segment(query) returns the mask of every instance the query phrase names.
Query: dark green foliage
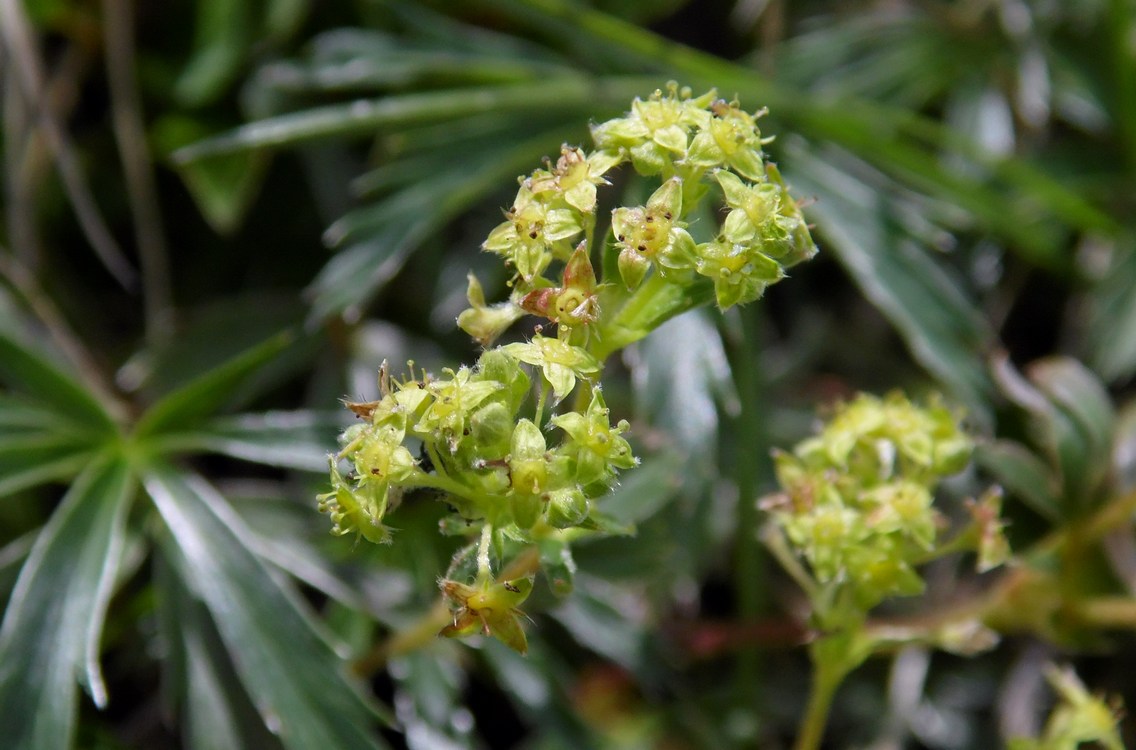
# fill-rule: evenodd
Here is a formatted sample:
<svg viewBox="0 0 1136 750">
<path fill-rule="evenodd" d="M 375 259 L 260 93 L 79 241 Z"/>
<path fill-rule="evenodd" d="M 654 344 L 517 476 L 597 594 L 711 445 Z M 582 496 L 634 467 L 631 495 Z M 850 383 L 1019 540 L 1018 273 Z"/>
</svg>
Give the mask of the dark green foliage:
<svg viewBox="0 0 1136 750">
<path fill-rule="evenodd" d="M 12 747 L 413 747 L 788 747 L 806 703 L 809 677 L 797 593 L 759 546 L 754 501 L 776 488 L 768 451 L 797 444 L 831 402 L 864 391 L 938 392 L 968 412 L 977 468 L 946 484 L 942 511 L 963 518 L 962 499 L 998 482 L 1017 567 L 976 577 L 970 560 L 944 559 L 926 573 L 928 596 L 885 605 L 866 627 L 949 622 L 951 606 L 977 606 L 1003 643 L 973 660 L 912 648 L 868 662 L 835 697 L 828 748 L 851 742 L 963 750 L 993 747 L 1043 725 L 1042 657 L 1072 662 L 1088 688 L 1130 698 L 1124 738 L 1136 744 L 1133 512 L 1136 507 L 1136 53 L 1136 12 L 1123 0 L 1076 3 L 577 2 L 573 0 L 123 3 L 5 2 L 1 2 L 4 194 L 0 249 L 0 727 Z M 476 347 L 454 327 L 473 269 L 490 303 L 508 294 L 497 260 L 478 251 L 516 190 L 515 177 L 538 166 L 670 80 L 771 111 L 759 122 L 822 252 L 750 307 L 678 317 L 609 366 L 605 402 L 642 461 L 587 520 L 599 530 L 633 535 L 540 546 L 542 574 L 525 604 L 528 657 L 491 642 L 436 639 L 438 584 L 468 528 L 449 517 L 428 489 L 405 492 L 382 548 L 330 535 L 316 507 L 336 434 L 349 423 L 337 400 L 374 400 L 380 361 L 432 370 L 477 361 Z M 599 211 L 645 203 L 651 190 L 623 171 Z M 726 215 L 710 209 L 688 229 L 696 241 Z M 619 276 L 612 242 L 596 266 Z M 532 318 L 508 342 L 532 337 Z"/>
</svg>

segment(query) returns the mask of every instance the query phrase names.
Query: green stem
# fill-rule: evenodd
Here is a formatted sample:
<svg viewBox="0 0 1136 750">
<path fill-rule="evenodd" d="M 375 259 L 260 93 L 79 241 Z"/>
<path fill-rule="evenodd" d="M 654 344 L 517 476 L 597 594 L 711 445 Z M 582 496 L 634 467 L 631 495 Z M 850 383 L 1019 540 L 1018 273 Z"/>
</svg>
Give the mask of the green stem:
<svg viewBox="0 0 1136 750">
<path fill-rule="evenodd" d="M 428 646 L 437 640 L 439 631 L 451 621 L 451 614 L 443 599 L 439 599 L 429 611 L 405 630 L 399 632 L 388 639 L 379 642 L 364 656 L 352 664 L 352 670 L 356 676 L 363 678 L 370 677 L 384 667 L 390 658 L 413 652 Z"/>
<path fill-rule="evenodd" d="M 431 474 L 423 473 L 417 474 L 414 478 L 404 483 L 405 487 L 428 488 L 442 491 L 451 495 L 456 499 L 470 501 L 481 507 L 485 507 L 497 500 L 497 496 L 480 492 L 440 472 Z"/>
<path fill-rule="evenodd" d="M 670 318 L 711 301 L 714 294 L 712 285 L 699 280 L 689 286 L 680 286 L 665 280 L 657 273 L 652 273 L 631 295 L 614 316 L 599 323 L 592 352 L 601 362 L 615 352 L 643 338 Z"/>
<path fill-rule="evenodd" d="M 451 612 L 444 599 L 440 598 L 431 609 L 404 629 L 375 645 L 370 652 L 352 664 L 352 671 L 361 678 L 370 677 L 384 667 L 390 658 L 410 653 L 429 646 L 437 640 L 438 632 L 451 621 Z M 539 549 L 531 545 L 518 554 L 501 572 L 497 579 L 499 583 L 535 575 L 540 569 Z"/>
<path fill-rule="evenodd" d="M 801 722 L 798 735 L 793 750 L 817 750 L 821 744 L 834 697 L 837 689 L 849 671 L 847 663 L 819 658 L 815 650 L 811 650 L 814 667 L 813 682 L 806 711 Z"/>
<path fill-rule="evenodd" d="M 534 424 L 540 429 L 542 425 L 543 413 L 547 399 L 549 388 L 548 381 L 542 377 L 539 395 L 534 415 Z"/>
<path fill-rule="evenodd" d="M 593 246 L 596 223 L 597 221 L 595 207 L 593 207 L 592 211 L 583 215 L 583 220 L 585 237 L 584 242 L 585 249 L 589 256 L 589 258 L 593 257 Z"/>
<path fill-rule="evenodd" d="M 756 621 L 765 605 L 766 566 L 757 532 L 759 521 L 756 500 L 759 475 L 769 476 L 767 443 L 762 412 L 760 355 L 755 343 L 759 338 L 758 321 L 759 307 L 740 310 L 741 330 L 728 338 L 732 355 L 732 370 L 740 405 L 735 427 L 735 446 L 746 453 L 734 456 L 734 474 L 738 495 L 735 547 L 735 588 L 739 617 L 746 622 Z M 751 646 L 740 650 L 736 666 L 736 694 L 743 705 L 754 705 L 757 700 L 760 666 L 758 648 Z"/>
<path fill-rule="evenodd" d="M 790 548 L 781 530 L 776 523 L 769 521 L 760 529 L 760 539 L 784 570 L 799 585 L 810 601 L 816 602 L 821 597 L 821 590 Z"/>
</svg>

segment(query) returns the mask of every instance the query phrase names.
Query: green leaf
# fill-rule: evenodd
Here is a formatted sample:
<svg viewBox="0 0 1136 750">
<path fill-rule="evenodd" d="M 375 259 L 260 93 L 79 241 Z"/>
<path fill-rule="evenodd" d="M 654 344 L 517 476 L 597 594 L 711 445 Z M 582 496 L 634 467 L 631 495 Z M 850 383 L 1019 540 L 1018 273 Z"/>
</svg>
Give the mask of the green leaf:
<svg viewBox="0 0 1136 750">
<path fill-rule="evenodd" d="M 646 624 L 642 618 L 636 618 L 618 606 L 618 597 L 622 595 L 617 588 L 598 584 L 595 580 L 581 574 L 577 576 L 578 584 L 576 592 L 556 609 L 557 619 L 581 645 L 632 671 L 642 666 L 648 647 L 648 636 Z"/>
<path fill-rule="evenodd" d="M 1036 455 L 1020 444 L 1009 441 L 996 440 L 977 444 L 974 458 L 978 465 L 990 473 L 999 484 L 1005 488 L 1010 495 L 1019 499 L 1050 522 L 1060 523 L 1063 513 L 1060 501 L 1060 482 L 1050 467 Z"/>
<path fill-rule="evenodd" d="M 67 374 L 53 362 L 4 331 L 0 331 L 0 381 L 8 384 L 13 390 L 25 393 L 52 409 L 72 423 L 98 435 L 112 435 L 118 430 L 110 413 L 97 396 Z"/>
<path fill-rule="evenodd" d="M 403 34 L 396 36 L 368 29 L 344 28 L 327 32 L 315 38 L 309 58 L 297 63 L 277 63 L 272 66 L 270 86 L 292 95 L 317 93 L 375 91 L 393 88 L 406 90 L 429 87 L 443 81 L 449 85 L 525 82 L 574 72 L 570 67 L 546 58 L 510 55 L 499 48 L 483 47 L 464 49 L 462 43 L 471 37 L 485 36 L 485 30 L 454 22 L 442 16 L 431 14 L 434 25 L 451 27 L 453 34 L 442 43 L 422 42 Z M 497 39 L 510 39 L 502 35 L 496 35 Z"/>
<path fill-rule="evenodd" d="M 1051 357 L 1032 363 L 1028 369 L 1029 377 L 1057 408 L 1061 409 L 1076 425 L 1084 450 L 1090 459 L 1088 484 L 1093 485 L 1102 478 L 1107 469 L 1107 462 L 1104 457 L 1111 446 L 1115 415 L 1109 395 L 1096 375 L 1075 359 L 1061 357 Z"/>
<path fill-rule="evenodd" d="M 230 748 L 280 748 L 280 741 L 269 732 L 241 683 L 228 653 L 204 605 L 190 593 L 185 583 L 164 555 L 159 554 L 154 565 L 158 622 L 166 650 L 163 678 L 169 716 L 183 717 L 183 740 L 190 750 L 226 750 Z"/>
<path fill-rule="evenodd" d="M 296 469 L 326 474 L 328 448 L 334 445 L 335 435 L 343 426 L 342 415 L 304 411 L 289 412 L 277 411 L 212 419 L 187 432 L 174 432 L 164 437 L 157 443 L 162 451 L 216 453 L 265 465 Z"/>
<path fill-rule="evenodd" d="M 241 152 L 200 159 L 192 162 L 172 164 L 189 191 L 202 215 L 212 228 L 220 234 L 230 234 L 238 228 L 260 190 L 269 160 L 268 155 L 260 152 Z M 152 138 L 159 153 L 168 154 L 183 146 L 207 137 L 211 130 L 203 123 L 190 117 L 171 114 L 157 120 L 152 129 Z"/>
<path fill-rule="evenodd" d="M 137 424 L 136 435 L 145 436 L 181 429 L 198 421 L 231 400 L 234 391 L 263 369 L 295 343 L 296 335 L 289 331 L 285 331 L 244 352 L 223 365 L 214 368 L 159 400 L 144 413 Z"/>
<path fill-rule="evenodd" d="M 225 499 L 203 480 L 181 474 L 167 466 L 155 465 L 145 478 L 145 485 L 170 531 L 166 543 L 176 545 L 169 555 L 180 564 L 180 575 L 194 594 L 205 603 L 231 655 L 241 680 L 268 727 L 290 748 L 374 748 L 383 746 L 372 724 L 381 714 L 344 675 L 344 664 L 316 630 L 294 594 L 282 586 L 248 545 L 249 531 Z"/>
<path fill-rule="evenodd" d="M 992 346 L 994 335 L 957 280 L 953 278 L 923 250 L 906 242 L 889 218 L 893 209 L 882 192 L 838 166 L 836 160 L 825 161 L 796 148 L 791 155 L 793 167 L 791 183 L 796 193 L 817 196 L 818 201 L 807 209 L 809 218 L 817 221 L 822 248 L 834 254 L 866 295 L 899 332 L 915 359 L 967 404 L 979 421 L 988 421 L 989 400 L 993 390 L 982 355 Z"/>
<path fill-rule="evenodd" d="M 318 319 L 339 314 L 363 304 L 398 271 L 408 254 L 423 240 L 507 179 L 528 168 L 560 140 L 564 133 L 563 125 L 506 147 L 468 155 L 454 154 L 452 162 L 456 167 L 419 180 L 374 204 L 354 211 L 333 224 L 325 234 L 325 242 L 332 245 L 351 243 L 326 265 L 309 290 L 313 297 L 313 315 Z"/>
<path fill-rule="evenodd" d="M 391 673 L 396 676 L 400 690 L 408 700 L 400 715 L 409 747 L 456 750 L 477 747 L 474 734 L 455 730 L 455 716 L 464 709 L 461 703 L 466 676 L 459 666 L 459 661 L 450 650 L 432 647 L 417 650 L 392 660 Z"/>
<path fill-rule="evenodd" d="M 1108 381 L 1126 380 L 1136 373 L 1136 242 L 1131 236 L 1111 250 L 1114 258 L 1104 276 L 1089 290 L 1085 334 L 1086 361 Z"/>
<path fill-rule="evenodd" d="M 174 86 L 174 94 L 184 103 L 191 106 L 200 106 L 217 99 L 235 79 L 250 47 L 248 40 L 250 5 L 242 0 L 196 0 L 197 16 L 195 26 L 194 54 L 185 64 Z"/>
<path fill-rule="evenodd" d="M 92 465 L 77 479 L 37 539 L 19 577 L 0 630 L 0 724 L 4 729 L 4 742 L 12 747 L 51 750 L 70 747 L 74 739 L 77 703 L 75 678 L 81 681 L 98 707 L 108 702 L 98 661 L 102 627 L 120 560 L 125 531 L 125 516 L 134 492 L 134 481 L 124 460 L 102 459 Z"/>
<path fill-rule="evenodd" d="M 557 539 L 546 539 L 539 542 L 541 569 L 551 591 L 558 597 L 570 595 L 574 587 L 574 580 L 577 567 L 568 544 Z"/>
<path fill-rule="evenodd" d="M 665 432 L 670 438 L 670 448 L 694 469 L 690 478 L 696 482 L 715 469 L 719 416 L 716 402 L 720 400 L 729 405 L 735 402 L 729 365 L 718 330 L 704 311 L 679 316 L 668 321 L 639 344 L 636 356 L 631 360 L 634 376 L 636 405 L 652 426 Z"/>
<path fill-rule="evenodd" d="M 1059 474 L 1065 506 L 1063 517 L 1079 515 L 1091 509 L 1100 499 L 1096 493 L 1107 468 L 1112 425 L 1111 405 L 1093 376 L 1075 361 L 1059 358 L 1038 361 L 1028 367 L 1029 381 L 1017 372 L 1006 357 L 994 360 L 993 372 L 1002 392 L 1030 416 L 1031 436 L 1046 453 Z M 1102 420 L 1109 426 L 1104 447 L 1100 448 Z M 1069 401 L 1084 398 L 1085 404 L 1077 405 Z"/>
<path fill-rule="evenodd" d="M 559 76 L 538 82 L 395 95 L 382 98 L 329 105 L 246 124 L 226 134 L 195 143 L 179 150 L 173 156 L 176 162 L 185 163 L 210 155 L 262 148 L 290 146 L 313 140 L 336 137 L 372 137 L 385 130 L 466 117 L 485 112 L 518 116 L 530 113 L 546 114 L 551 109 L 584 118 L 591 116 L 597 108 L 625 105 L 633 96 L 657 85 L 656 78 L 647 83 L 643 78 L 596 80 L 581 76 Z"/>
<path fill-rule="evenodd" d="M 620 523 L 630 525 L 640 523 L 649 519 L 680 492 L 683 481 L 683 461 L 673 454 L 663 453 L 644 460 L 642 465 L 622 475 L 618 484 L 611 493 L 595 501 L 605 513 Z"/>
<path fill-rule="evenodd" d="M 0 437 L 17 432 L 55 430 L 60 432 L 73 430 L 74 423 L 64 418 L 56 411 L 23 397 L 0 392 Z"/>
<path fill-rule="evenodd" d="M 131 389 L 146 394 L 151 402 L 208 374 L 283 331 L 297 330 L 296 342 L 274 358 L 253 378 L 235 388 L 225 407 L 233 408 L 262 393 L 268 387 L 310 366 L 319 337 L 299 334 L 299 327 L 308 311 L 307 305 L 293 292 L 250 291 L 225 296 L 186 312 L 180 318 L 176 334 L 168 336 L 141 351 L 120 370 L 119 381 Z"/>
<path fill-rule="evenodd" d="M 275 566 L 296 579 L 352 609 L 379 618 L 389 614 L 382 603 L 375 604 L 373 598 L 364 597 L 356 586 L 342 579 L 332 560 L 318 544 L 325 537 L 312 535 L 312 505 L 279 501 L 289 493 L 286 487 L 259 482 L 249 488 L 255 493 L 248 496 L 235 496 L 230 491 L 228 499 L 249 530 L 248 545 L 261 559 Z M 368 580 L 373 582 L 374 571 L 368 571 Z"/>
<path fill-rule="evenodd" d="M 1130 492 L 1136 485 L 1136 401 L 1129 401 L 1118 413 L 1111 452 L 1112 458 L 1112 479 L 1114 492 Z"/>
<path fill-rule="evenodd" d="M 16 450 L 5 453 L 0 451 L 0 499 L 25 489 L 54 481 L 69 480 L 79 473 L 91 462 L 95 449 L 86 448 L 65 450 L 55 446 L 50 446 L 32 449 Z"/>
</svg>

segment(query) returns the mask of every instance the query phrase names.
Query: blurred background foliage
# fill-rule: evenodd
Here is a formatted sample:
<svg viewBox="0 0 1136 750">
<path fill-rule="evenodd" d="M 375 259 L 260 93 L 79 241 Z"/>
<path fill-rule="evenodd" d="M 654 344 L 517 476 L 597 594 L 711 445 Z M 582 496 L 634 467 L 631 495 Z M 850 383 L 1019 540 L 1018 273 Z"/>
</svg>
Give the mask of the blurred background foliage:
<svg viewBox="0 0 1136 750">
<path fill-rule="evenodd" d="M 944 391 L 982 438 L 977 468 L 951 485 L 956 500 L 995 480 L 1006 488 L 1011 540 L 1024 562 L 1004 578 L 937 568 L 924 610 L 1003 592 L 991 621 L 1006 635 L 996 650 L 972 660 L 910 648 L 860 669 L 837 696 L 831 747 L 982 749 L 1040 728 L 1051 700 L 1041 676 L 1045 662 L 1070 659 L 1091 689 L 1136 697 L 1136 545 L 1131 522 L 1136 488 L 1136 13 L 1130 0 L 997 0 L 854 2 L 759 0 L 471 0 L 460 2 L 217 0 L 147 3 L 124 0 L 1 0 L 4 196 L 0 274 L 0 585 L 6 606 L 0 641 L 0 727 L 20 747 L 786 748 L 809 683 L 799 598 L 758 547 L 756 497 L 773 489 L 768 452 L 804 437 L 823 405 L 861 390 Z M 533 593 L 528 658 L 486 640 L 401 649 L 398 638 L 434 606 L 452 542 L 436 534 L 438 504 L 411 495 L 393 517 L 395 544 L 382 548 L 331 537 L 314 504 L 336 431 L 347 421 L 337 399 L 374 397 L 378 363 L 411 360 L 428 369 L 474 360 L 476 349 L 455 327 L 471 267 L 498 299 L 507 279 L 478 248 L 524 174 L 566 142 L 588 144 L 588 128 L 672 80 L 771 110 L 762 126 L 796 196 L 805 196 L 822 254 L 755 306 L 679 317 L 628 353 L 607 386 L 608 405 L 630 421 L 642 468 L 629 474 L 606 508 L 639 528 L 637 537 L 581 544 L 573 596 Z M 625 176 L 617 188 L 634 197 L 643 186 Z"/>
</svg>

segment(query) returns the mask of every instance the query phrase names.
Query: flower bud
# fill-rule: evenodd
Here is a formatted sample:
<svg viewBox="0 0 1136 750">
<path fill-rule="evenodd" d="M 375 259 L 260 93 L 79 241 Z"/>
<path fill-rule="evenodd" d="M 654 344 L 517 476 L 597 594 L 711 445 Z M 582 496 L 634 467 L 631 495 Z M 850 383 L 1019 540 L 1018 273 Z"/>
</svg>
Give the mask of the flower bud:
<svg viewBox="0 0 1136 750">
<path fill-rule="evenodd" d="M 547 478 L 546 442 L 540 431 L 533 422 L 527 419 L 521 419 L 517 423 L 512 435 L 511 446 L 508 462 L 513 489 L 518 494 L 538 495 L 543 491 Z"/>
<path fill-rule="evenodd" d="M 578 487 L 571 487 L 550 492 L 546 516 L 547 522 L 555 528 L 563 529 L 577 526 L 587 518 L 589 510 L 588 502 L 583 492 Z"/>
<path fill-rule="evenodd" d="M 467 298 L 472 306 L 460 313 L 457 319 L 457 325 L 483 346 L 488 346 L 502 333 L 522 316 L 523 311 L 510 300 L 496 305 L 486 305 L 483 291 L 479 281 L 471 272 L 468 276 Z"/>
<path fill-rule="evenodd" d="M 475 443 L 477 455 L 488 457 L 504 456 L 509 452 L 514 428 L 513 414 L 501 402 L 490 402 L 473 413 L 470 418 L 470 439 Z"/>
</svg>

